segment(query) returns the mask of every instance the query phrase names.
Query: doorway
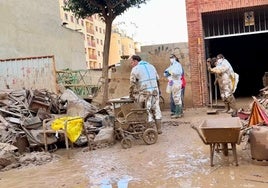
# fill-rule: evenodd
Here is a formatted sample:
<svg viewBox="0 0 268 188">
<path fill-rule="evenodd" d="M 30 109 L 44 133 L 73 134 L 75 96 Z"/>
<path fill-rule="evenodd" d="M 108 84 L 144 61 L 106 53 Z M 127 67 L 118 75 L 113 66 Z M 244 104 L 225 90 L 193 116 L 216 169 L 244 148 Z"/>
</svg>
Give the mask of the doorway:
<svg viewBox="0 0 268 188">
<path fill-rule="evenodd" d="M 264 88 L 263 81 L 263 77 L 268 70 L 268 57 L 267 59 L 268 52 L 268 48 L 262 47 L 268 43 L 268 33 L 264 33 L 260 34 L 256 34 L 237 36 L 221 38 L 210 39 L 205 41 L 208 57 L 214 57 L 220 53 L 224 55 L 226 59 L 230 62 L 235 72 L 239 74 L 239 81 L 237 89 L 235 93 L 235 97 L 249 97 L 258 95 L 260 89 Z M 214 80 L 212 75 L 212 84 Z"/>
</svg>

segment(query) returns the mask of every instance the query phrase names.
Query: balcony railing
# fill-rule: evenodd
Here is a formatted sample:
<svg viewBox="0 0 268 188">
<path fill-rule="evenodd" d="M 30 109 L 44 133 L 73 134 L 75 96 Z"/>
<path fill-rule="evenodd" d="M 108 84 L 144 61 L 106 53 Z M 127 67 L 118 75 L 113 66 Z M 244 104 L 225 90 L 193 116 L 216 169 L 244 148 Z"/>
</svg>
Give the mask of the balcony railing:
<svg viewBox="0 0 268 188">
<path fill-rule="evenodd" d="M 92 42 L 88 41 L 88 46 L 95 47 L 96 47 L 96 43 L 92 41 L 90 41 Z"/>
<path fill-rule="evenodd" d="M 86 28 L 86 32 L 90 34 L 94 34 L 94 30 L 89 28 Z"/>
<path fill-rule="evenodd" d="M 91 54 L 89 54 L 89 59 L 92 59 L 97 60 L 97 55 Z"/>
</svg>

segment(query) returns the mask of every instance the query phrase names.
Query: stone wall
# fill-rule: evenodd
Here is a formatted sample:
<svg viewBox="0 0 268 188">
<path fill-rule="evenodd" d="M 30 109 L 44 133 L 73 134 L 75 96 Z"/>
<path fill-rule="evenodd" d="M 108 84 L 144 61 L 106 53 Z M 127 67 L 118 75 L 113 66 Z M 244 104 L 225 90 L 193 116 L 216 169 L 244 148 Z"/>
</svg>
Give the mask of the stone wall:
<svg viewBox="0 0 268 188">
<path fill-rule="evenodd" d="M 187 43 L 173 43 L 171 44 L 166 44 L 147 46 L 142 46 L 141 49 L 142 53 L 138 54 L 142 57 L 142 59 L 149 62 L 155 66 L 157 70 L 160 77 L 160 87 L 162 95 L 165 101 L 165 107 L 169 109 L 170 96 L 165 92 L 167 83 L 167 79 L 163 76 L 164 70 L 170 65 L 169 57 L 171 53 L 174 53 L 179 59 L 184 68 L 187 82 L 185 94 L 185 107 L 192 107 L 192 100 L 191 83 L 190 68 L 188 56 L 188 47 Z M 131 70 L 130 61 L 128 60 L 122 60 L 120 66 L 115 67 L 116 71 L 111 74 L 111 81 L 109 85 L 109 99 L 113 98 L 117 98 L 129 95 L 129 78 Z"/>
</svg>

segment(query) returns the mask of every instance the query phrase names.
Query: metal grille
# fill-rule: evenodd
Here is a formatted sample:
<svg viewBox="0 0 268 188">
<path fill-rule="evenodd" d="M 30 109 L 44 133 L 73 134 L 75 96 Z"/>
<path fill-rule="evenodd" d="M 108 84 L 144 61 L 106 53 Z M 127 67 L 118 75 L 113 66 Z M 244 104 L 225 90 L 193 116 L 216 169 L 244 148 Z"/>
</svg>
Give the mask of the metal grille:
<svg viewBox="0 0 268 188">
<path fill-rule="evenodd" d="M 203 27 L 205 39 L 216 38 L 230 36 L 234 35 L 253 34 L 268 32 L 268 6 L 264 6 L 260 7 L 252 7 L 248 8 L 227 10 L 218 12 L 214 12 L 204 13 L 202 15 Z"/>
<path fill-rule="evenodd" d="M 67 88 L 71 90 L 76 94 L 81 97 L 84 98 L 94 97 L 100 86 L 91 84 L 88 84 L 88 81 L 93 82 L 89 79 L 91 79 L 91 71 L 89 70 L 73 70 L 65 69 L 67 70 L 56 71 L 57 73 L 57 82 Z"/>
</svg>

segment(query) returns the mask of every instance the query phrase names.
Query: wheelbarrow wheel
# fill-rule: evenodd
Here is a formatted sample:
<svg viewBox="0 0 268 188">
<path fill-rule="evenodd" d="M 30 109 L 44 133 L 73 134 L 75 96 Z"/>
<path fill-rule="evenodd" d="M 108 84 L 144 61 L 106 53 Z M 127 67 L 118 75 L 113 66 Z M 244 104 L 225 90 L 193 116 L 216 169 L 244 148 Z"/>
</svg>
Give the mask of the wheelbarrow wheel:
<svg viewBox="0 0 268 188">
<path fill-rule="evenodd" d="M 123 138 L 121 141 L 121 145 L 123 149 L 127 149 L 132 147 L 132 142 L 130 138 Z"/>
<path fill-rule="evenodd" d="M 156 142 L 158 138 L 158 134 L 156 130 L 152 128 L 149 128 L 145 130 L 143 134 L 143 137 L 142 137 L 145 143 L 149 145 L 156 143 Z"/>
</svg>

